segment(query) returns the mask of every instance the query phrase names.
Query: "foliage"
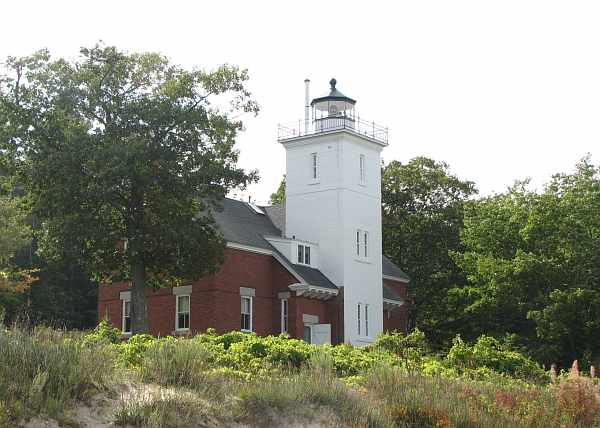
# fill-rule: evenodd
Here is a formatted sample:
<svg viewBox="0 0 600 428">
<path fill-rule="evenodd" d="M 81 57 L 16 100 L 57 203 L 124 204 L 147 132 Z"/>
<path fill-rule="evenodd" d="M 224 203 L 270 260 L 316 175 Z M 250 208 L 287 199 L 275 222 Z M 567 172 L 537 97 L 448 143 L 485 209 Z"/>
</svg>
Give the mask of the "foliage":
<svg viewBox="0 0 600 428">
<path fill-rule="evenodd" d="M 476 191 L 474 183 L 462 180 L 451 174 L 447 164 L 423 157 L 417 157 L 404 164 L 394 160 L 382 168 L 382 203 L 383 251 L 395 263 L 408 273 L 412 283 L 408 289 L 411 302 L 409 309 L 411 324 L 421 329 L 439 345 L 450 340 L 455 333 L 456 318 L 454 313 L 447 311 L 446 291 L 462 280 L 462 274 L 448 253 L 461 248 L 459 236 L 463 223 L 463 208 L 465 203 Z"/>
<path fill-rule="evenodd" d="M 595 213 L 600 212 L 600 169 L 591 164 L 589 158 L 584 158 L 573 174 L 557 174 L 541 194 L 528 190 L 526 183 L 518 183 L 503 194 L 493 196 L 470 203 L 466 208 L 465 225 L 461 238 L 465 250 L 452 254 L 457 263 L 465 273 L 468 281 L 450 290 L 449 303 L 457 317 L 464 321 L 455 329 L 465 337 L 472 339 L 484 334 L 500 337 L 509 334 L 539 360 L 548 364 L 558 362 L 565 366 L 574 359 L 585 357 L 587 363 L 596 359 L 600 353 L 600 343 L 597 339 L 600 283 L 600 217 Z"/>
<path fill-rule="evenodd" d="M 0 319 L 0 323 L 12 320 L 15 316 L 23 300 L 22 296 L 34 280 L 33 270 L 21 269 L 15 265 L 13 259 L 18 250 L 31 240 L 31 230 L 26 221 L 26 212 L 20 199 L 12 196 L 4 196 L 0 187 L 0 311 L 3 315 Z"/>
<path fill-rule="evenodd" d="M 284 204 L 285 202 L 285 192 L 286 180 L 285 173 L 278 187 L 276 192 L 271 194 L 270 199 L 270 204 L 274 205 L 279 204 Z"/>
<path fill-rule="evenodd" d="M 121 330 L 112 326 L 105 320 L 101 320 L 99 324 L 96 329 L 92 332 L 85 335 L 83 341 L 83 345 L 95 345 L 100 343 L 115 344 L 121 342 Z"/>
<path fill-rule="evenodd" d="M 46 259 L 73 247 L 80 250 L 98 280 L 111 282 L 118 279 L 132 279 L 132 328 L 134 332 L 148 331 L 145 295 L 146 284 L 157 286 L 195 279 L 214 270 L 222 259 L 223 241 L 215 227 L 211 212 L 218 207 L 217 200 L 233 187 L 243 186 L 256 177 L 255 173 L 248 174 L 236 166 L 238 154 L 234 148 L 235 138 L 243 124 L 234 117 L 244 112 L 256 113 L 257 107 L 244 85 L 248 78 L 247 72 L 231 66 L 223 66 L 213 71 L 187 70 L 170 63 L 167 58 L 155 53 L 128 54 L 111 47 L 98 45 L 81 49 L 81 57 L 75 61 L 53 60 L 45 50 L 25 58 L 8 58 L 5 75 L 0 75 L 0 104 L 7 119 L 0 124 L 1 150 L 11 154 L 19 170 L 34 213 L 43 225 L 39 235 L 42 253 Z M 116 243 L 123 240 L 129 244 L 120 251 Z"/>
<path fill-rule="evenodd" d="M 482 336 L 472 345 L 467 344 L 458 336 L 454 339 L 452 348 L 451 348 L 445 358 L 446 365 L 460 370 L 488 368 L 498 373 L 507 374 L 521 379 L 538 380 L 546 377 L 545 373 L 539 365 L 528 357 L 510 349 L 495 338 L 487 336 Z"/>
<path fill-rule="evenodd" d="M 384 349 L 397 355 L 401 358 L 416 359 L 430 353 L 430 346 L 423 332 L 418 329 L 414 329 L 410 334 L 406 336 L 401 333 L 396 331 L 390 332 L 385 332 L 379 335 L 373 345 L 376 348 Z"/>
</svg>

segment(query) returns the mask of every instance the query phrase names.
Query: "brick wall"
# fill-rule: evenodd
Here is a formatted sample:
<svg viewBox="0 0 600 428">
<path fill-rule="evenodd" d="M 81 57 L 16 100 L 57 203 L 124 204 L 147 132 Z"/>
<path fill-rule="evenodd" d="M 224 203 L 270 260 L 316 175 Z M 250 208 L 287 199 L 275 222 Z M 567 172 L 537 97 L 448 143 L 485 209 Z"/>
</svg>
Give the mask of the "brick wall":
<svg viewBox="0 0 600 428">
<path fill-rule="evenodd" d="M 281 303 L 277 296 L 279 292 L 288 291 L 288 285 L 299 282 L 273 256 L 228 248 L 225 251 L 225 260 L 219 271 L 192 284 L 190 323 L 192 333 L 204 331 L 208 328 L 214 328 L 220 333 L 240 329 L 240 287 L 252 288 L 256 291 L 253 300 L 253 330 L 260 335 L 277 334 L 281 333 Z M 304 329 L 303 314 L 315 315 L 319 317 L 319 323 L 331 323 L 332 343 L 343 343 L 343 288 L 339 295 L 326 301 L 292 296 L 288 301 L 288 333 L 293 337 L 302 338 Z M 155 291 L 151 290 L 147 291 L 150 328 L 151 334 L 163 336 L 174 334 L 176 298 L 172 293 L 171 287 Z M 107 318 L 115 327 L 122 328 L 122 304 L 119 293 L 129 289 L 129 283 L 120 283 L 109 286 L 101 286 L 99 291 L 98 314 L 100 319 Z M 388 313 L 384 312 L 384 330 L 399 330 L 405 332 L 407 328 L 407 304 Z M 406 297 L 407 284 L 395 281 L 383 280 L 386 284 L 395 289 L 401 296 Z"/>
<path fill-rule="evenodd" d="M 385 279 L 382 281 L 391 288 L 405 300 L 405 304 L 398 308 L 388 311 L 384 310 L 383 319 L 383 325 L 384 331 L 398 330 L 406 334 L 408 330 L 408 308 L 407 283 Z"/>
</svg>

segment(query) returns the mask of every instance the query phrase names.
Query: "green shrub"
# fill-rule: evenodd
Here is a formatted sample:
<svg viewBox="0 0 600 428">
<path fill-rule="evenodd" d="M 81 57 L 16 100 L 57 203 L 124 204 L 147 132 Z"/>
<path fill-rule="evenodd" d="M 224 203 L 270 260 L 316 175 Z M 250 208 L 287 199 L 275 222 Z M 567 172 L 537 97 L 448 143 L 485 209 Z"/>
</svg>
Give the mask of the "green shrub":
<svg viewBox="0 0 600 428">
<path fill-rule="evenodd" d="M 417 359 L 422 357 L 430 353 L 430 347 L 424 333 L 418 329 L 416 329 L 407 336 L 405 336 L 400 332 L 396 331 L 380 333 L 373 345 L 374 348 L 386 350 L 395 354 L 402 358 Z"/>
<path fill-rule="evenodd" d="M 122 334 L 121 330 L 117 328 L 113 327 L 105 320 L 101 320 L 100 322 L 94 331 L 84 336 L 84 344 L 90 345 L 94 345 L 101 342 L 105 343 L 109 343 L 116 344 L 121 342 Z"/>
<path fill-rule="evenodd" d="M 120 361 L 127 366 L 138 366 L 142 363 L 144 354 L 151 345 L 157 340 L 155 337 L 148 334 L 138 334 L 131 337 L 125 342 L 119 345 L 119 351 Z"/>
<path fill-rule="evenodd" d="M 508 375 L 523 379 L 539 380 L 546 379 L 546 375 L 542 368 L 534 361 L 520 353 L 512 350 L 494 338 L 489 336 L 481 336 L 474 345 L 466 344 L 458 335 L 453 341 L 453 346 L 449 351 L 445 359 L 445 363 L 449 366 L 457 369 L 462 372 L 486 368 L 493 370 L 499 373 Z"/>
</svg>

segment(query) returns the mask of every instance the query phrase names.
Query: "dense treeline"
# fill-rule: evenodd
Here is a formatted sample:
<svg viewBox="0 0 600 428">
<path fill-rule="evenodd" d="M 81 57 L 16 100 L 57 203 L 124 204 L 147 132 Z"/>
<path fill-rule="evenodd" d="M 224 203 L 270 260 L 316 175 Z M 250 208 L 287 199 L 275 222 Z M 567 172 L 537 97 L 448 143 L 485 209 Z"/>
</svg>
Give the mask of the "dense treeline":
<svg viewBox="0 0 600 428">
<path fill-rule="evenodd" d="M 598 335 L 600 324 L 600 169 L 585 157 L 571 174 L 556 174 L 542 191 L 531 190 L 526 182 L 518 182 L 503 193 L 476 199 L 474 183 L 460 181 L 449 173 L 448 165 L 417 157 L 405 165 L 394 161 L 383 168 L 384 251 L 409 273 L 413 281 L 411 320 L 442 348 L 456 333 L 471 341 L 483 334 L 492 335 L 522 349 L 543 363 L 557 362 L 567 367 L 575 358 L 590 363 L 598 361 L 600 346 Z"/>
</svg>

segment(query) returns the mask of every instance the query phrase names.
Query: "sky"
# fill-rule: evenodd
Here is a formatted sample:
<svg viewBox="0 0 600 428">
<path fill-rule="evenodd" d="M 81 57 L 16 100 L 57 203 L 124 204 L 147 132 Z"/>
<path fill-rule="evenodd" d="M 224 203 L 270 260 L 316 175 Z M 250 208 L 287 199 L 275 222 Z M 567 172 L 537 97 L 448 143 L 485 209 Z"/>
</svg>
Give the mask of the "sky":
<svg viewBox="0 0 600 428">
<path fill-rule="evenodd" d="M 531 178 L 533 186 L 540 187 L 555 173 L 572 171 L 577 161 L 589 153 L 597 165 L 600 161 L 600 1 L 505 0 L 501 1 L 305 1 L 133 1 L 17 1 L 5 2 L 0 10 L 0 61 L 46 48 L 55 56 L 75 58 L 81 46 L 91 46 L 99 40 L 131 52 L 158 51 L 182 66 L 211 69 L 228 62 L 249 70 L 250 78 L 248 85 L 261 109 L 259 116 L 244 116 L 245 130 L 238 138 L 241 167 L 259 170 L 261 180 L 238 197 L 250 196 L 259 203 L 266 203 L 285 172 L 285 152 L 277 142 L 277 123 L 295 122 L 304 116 L 304 78 L 311 79 L 311 98 L 328 92 L 328 81 L 335 76 L 338 90 L 357 100 L 356 108 L 361 117 L 389 127 L 389 146 L 381 153 L 385 162 L 396 160 L 404 162 L 421 155 L 448 163 L 453 174 L 476 183 L 482 195 L 502 192 L 517 179 Z"/>
</svg>

